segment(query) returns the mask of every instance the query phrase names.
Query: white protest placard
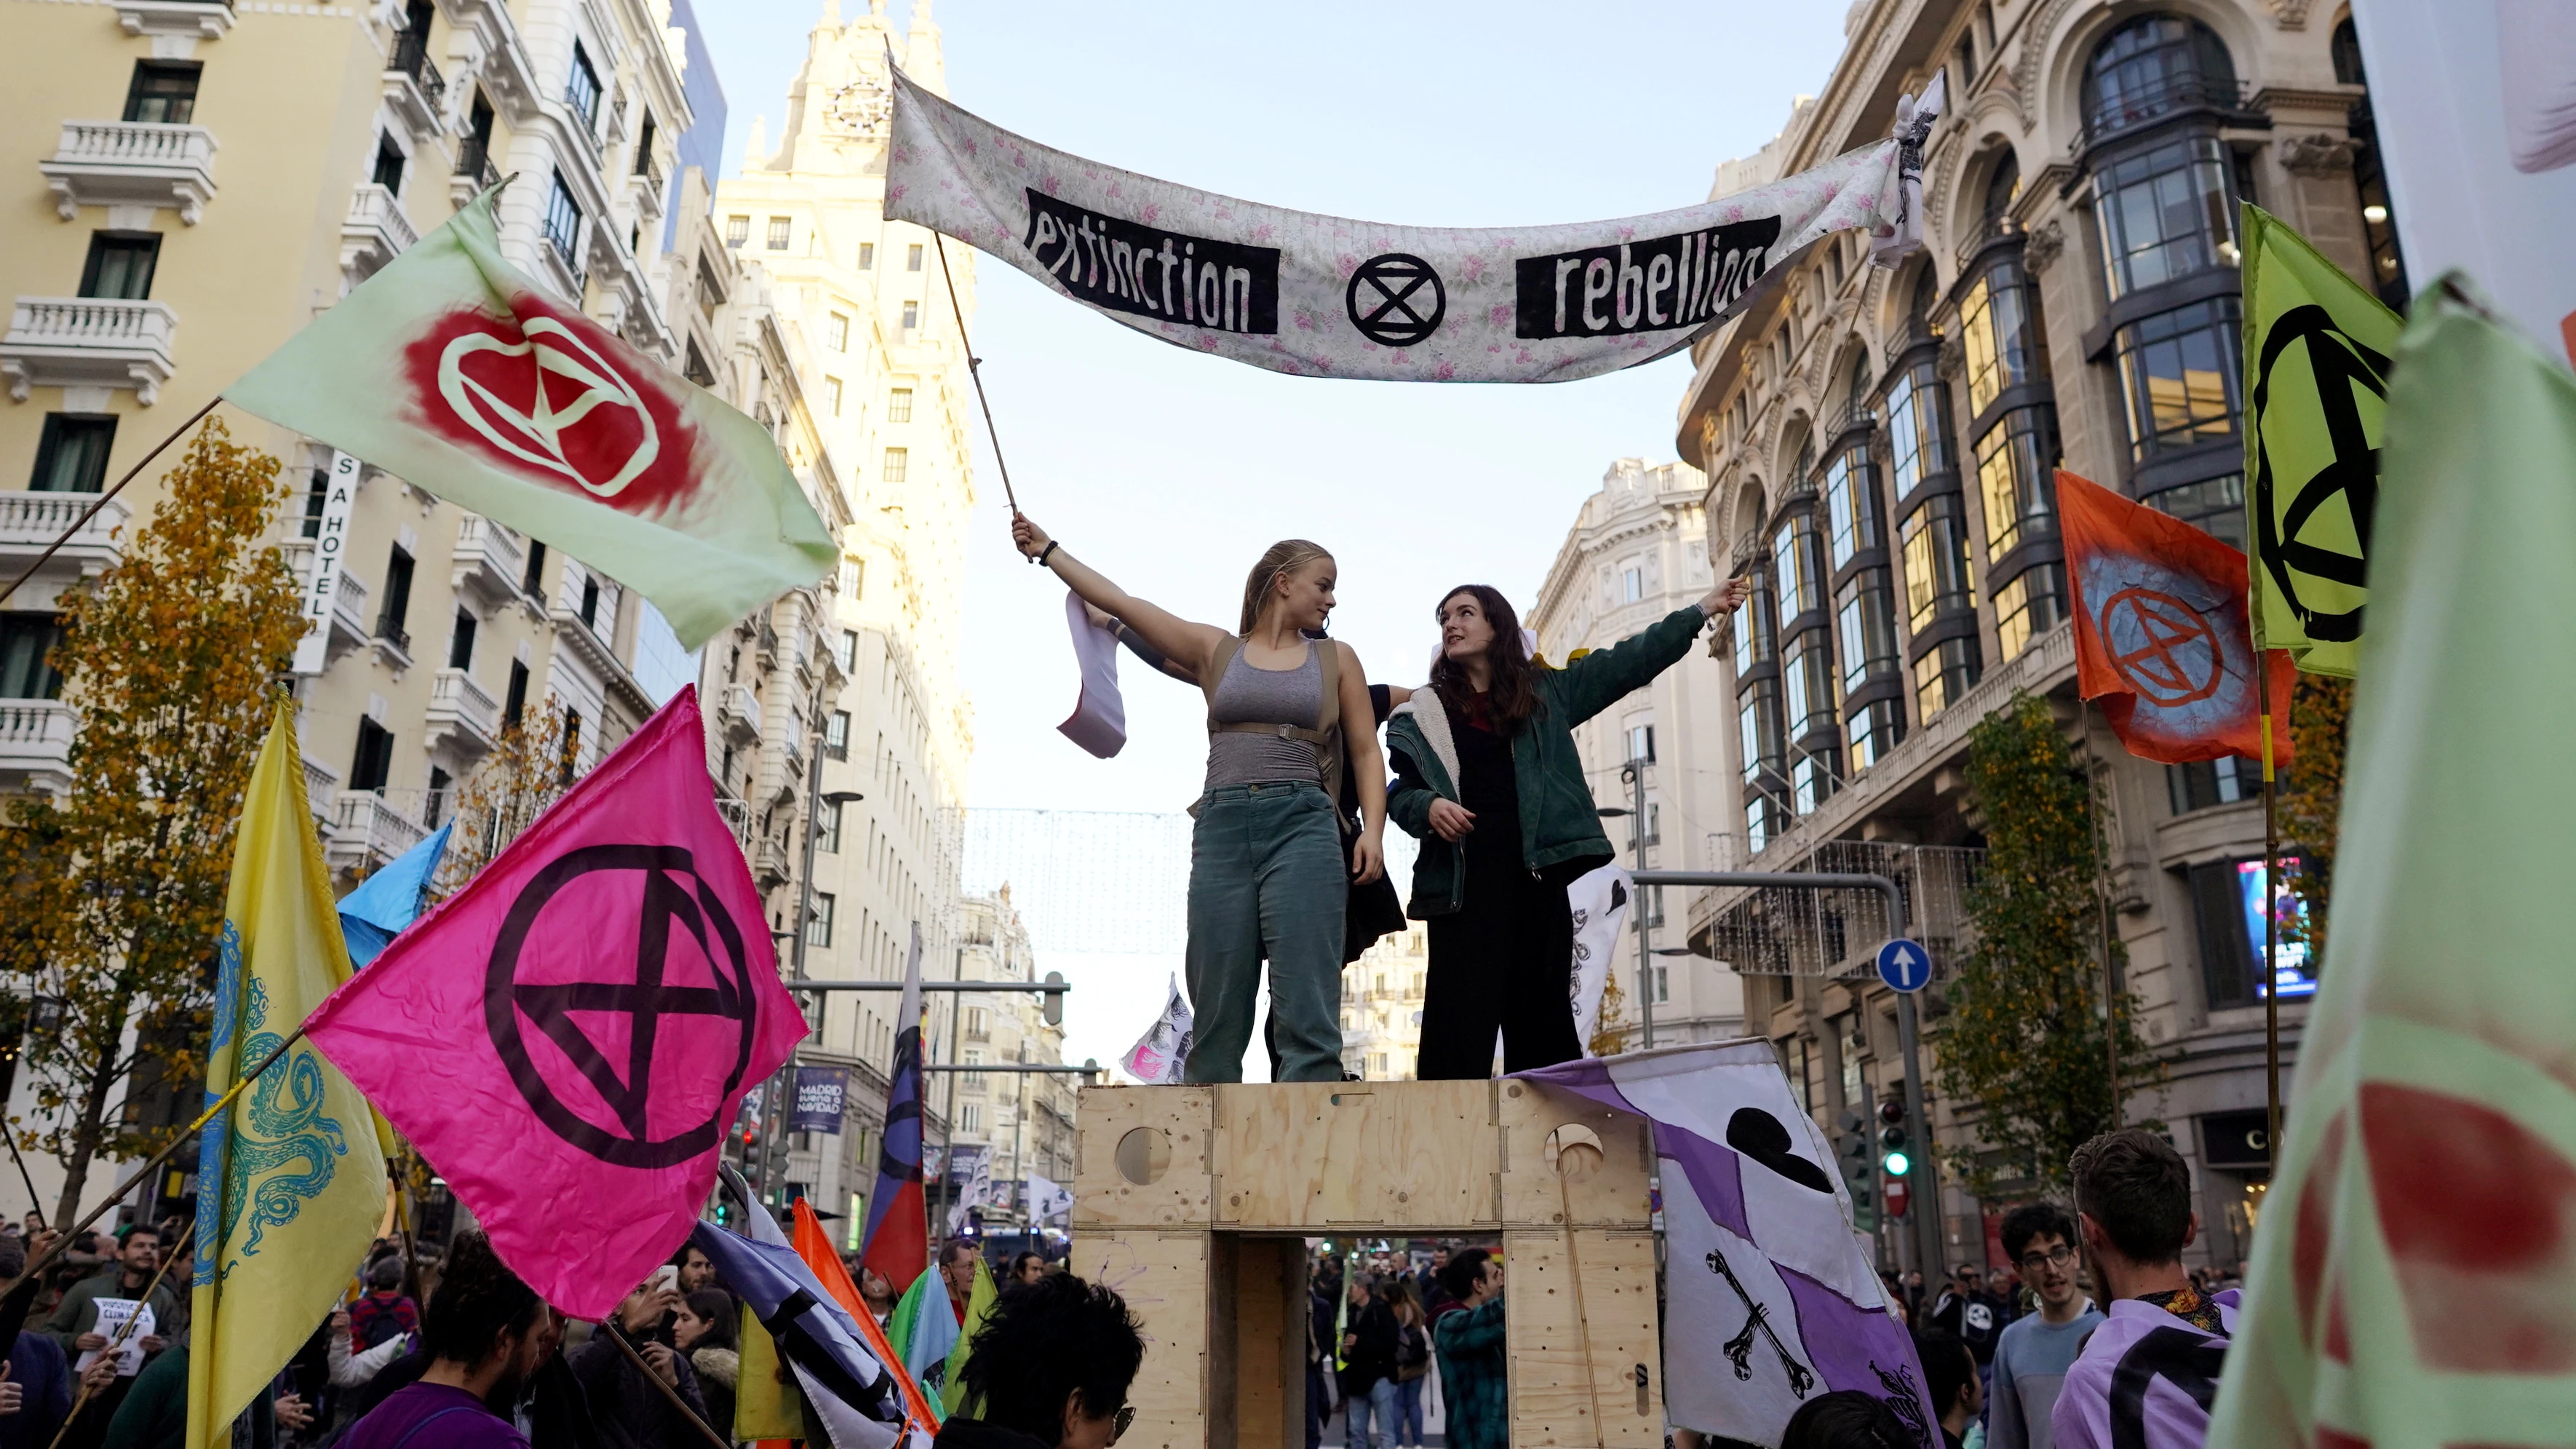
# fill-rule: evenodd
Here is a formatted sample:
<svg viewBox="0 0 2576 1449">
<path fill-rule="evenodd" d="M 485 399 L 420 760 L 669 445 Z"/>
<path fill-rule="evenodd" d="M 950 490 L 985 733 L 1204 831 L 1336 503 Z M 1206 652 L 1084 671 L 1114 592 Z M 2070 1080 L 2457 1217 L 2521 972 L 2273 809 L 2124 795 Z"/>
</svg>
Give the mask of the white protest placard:
<svg viewBox="0 0 2576 1449">
<path fill-rule="evenodd" d="M 122 1342 L 118 1352 L 117 1373 L 119 1377 L 130 1377 L 140 1372 L 145 1358 L 142 1339 L 155 1333 L 155 1319 L 151 1307 L 139 1300 L 116 1298 L 99 1298 L 94 1301 L 97 1311 L 96 1321 L 91 1331 L 107 1339 L 112 1346 Z M 107 1349 L 83 1351 L 74 1367 L 75 1377 L 95 1362 Z"/>
</svg>

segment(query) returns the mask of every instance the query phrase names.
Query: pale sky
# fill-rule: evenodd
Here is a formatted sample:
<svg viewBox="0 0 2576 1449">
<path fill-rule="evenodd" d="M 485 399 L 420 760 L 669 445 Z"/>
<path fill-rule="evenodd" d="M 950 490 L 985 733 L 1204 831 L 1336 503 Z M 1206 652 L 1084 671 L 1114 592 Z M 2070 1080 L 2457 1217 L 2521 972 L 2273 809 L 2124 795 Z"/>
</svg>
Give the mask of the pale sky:
<svg viewBox="0 0 2576 1449">
<path fill-rule="evenodd" d="M 1753 153 L 1782 127 L 1795 95 L 1820 89 L 1843 45 L 1841 1 L 1432 5 L 1334 0 L 1285 8 L 1137 0 L 1118 5 L 949 0 L 938 6 L 952 99 L 1002 126 L 1111 165 L 1274 205 L 1400 224 L 1492 226 L 1581 221 L 1677 208 L 1705 200 L 1717 162 Z M 1430 614 L 1448 587 L 1486 581 L 1527 609 L 1579 508 L 1614 458 L 1671 459 L 1686 356 L 1583 382 L 1527 387 L 1298 379 L 1183 350 L 1130 331 L 984 258 L 974 339 L 1020 505 L 1074 552 L 1131 591 L 1188 617 L 1232 627 L 1247 569 L 1276 538 L 1309 537 L 1335 553 L 1341 578 L 1332 632 L 1355 647 L 1374 680 L 1418 683 L 1437 638 Z M 978 517 L 970 541 L 963 670 L 976 715 L 971 805 L 1177 812 L 1196 797 L 1205 759 L 1204 708 L 1196 692 L 1122 661 L 1130 742 L 1115 761 L 1096 761 L 1055 732 L 1078 694 L 1059 586 L 1010 550 L 1000 477 L 978 431 Z M 821 0 L 698 0 L 728 104 L 727 173 L 738 171 L 752 116 L 764 116 L 774 145 Z M 1171 960 L 1057 962 L 1078 985 L 1069 1005 L 1067 1059 L 1112 1059 L 1151 1022 Z"/>
</svg>

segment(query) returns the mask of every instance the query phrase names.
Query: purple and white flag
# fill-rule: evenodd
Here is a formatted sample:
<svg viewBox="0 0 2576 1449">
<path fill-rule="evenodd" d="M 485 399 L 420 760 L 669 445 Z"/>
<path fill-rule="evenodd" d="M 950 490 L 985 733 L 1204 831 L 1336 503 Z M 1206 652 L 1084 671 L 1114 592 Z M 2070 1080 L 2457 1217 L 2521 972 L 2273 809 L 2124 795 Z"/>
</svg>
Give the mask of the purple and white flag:
<svg viewBox="0 0 2576 1449">
<path fill-rule="evenodd" d="M 1571 1062 L 1515 1076 L 1570 1091 L 1651 1120 L 1661 1171 L 1667 1259 L 1664 1390 L 1672 1424 L 1754 1444 L 1775 1446 L 1799 1404 L 1823 1392 L 1857 1389 L 1883 1398 L 1928 1449 L 1940 1445 L 1921 1369 L 1907 1330 L 1894 1319 L 1825 1138 L 1793 1097 L 1770 1041 L 1749 1039 Z"/>
</svg>

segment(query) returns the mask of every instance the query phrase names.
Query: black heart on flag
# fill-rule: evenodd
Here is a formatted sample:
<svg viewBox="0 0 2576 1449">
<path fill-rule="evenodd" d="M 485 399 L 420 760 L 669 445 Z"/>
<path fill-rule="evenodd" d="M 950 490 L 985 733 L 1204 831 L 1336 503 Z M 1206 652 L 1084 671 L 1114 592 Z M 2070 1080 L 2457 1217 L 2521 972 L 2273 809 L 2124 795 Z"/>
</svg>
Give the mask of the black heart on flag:
<svg viewBox="0 0 2576 1449">
<path fill-rule="evenodd" d="M 1758 1107 L 1742 1107 L 1731 1115 L 1726 1132 L 1726 1145 L 1748 1159 L 1801 1186 L 1830 1195 L 1833 1187 L 1820 1166 L 1795 1152 L 1789 1131 L 1777 1117 Z"/>
</svg>

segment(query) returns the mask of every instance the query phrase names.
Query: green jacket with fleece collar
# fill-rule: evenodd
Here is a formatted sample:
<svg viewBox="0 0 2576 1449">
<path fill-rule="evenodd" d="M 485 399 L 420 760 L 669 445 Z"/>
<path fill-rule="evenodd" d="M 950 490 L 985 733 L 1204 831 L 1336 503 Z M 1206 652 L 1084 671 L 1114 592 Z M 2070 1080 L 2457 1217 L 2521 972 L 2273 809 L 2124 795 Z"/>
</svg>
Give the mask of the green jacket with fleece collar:
<svg viewBox="0 0 2576 1449">
<path fill-rule="evenodd" d="M 1610 648 L 1596 651 L 1538 675 L 1539 708 L 1511 741 L 1524 864 L 1533 872 L 1572 860 L 1613 857 L 1570 731 L 1650 681 L 1688 653 L 1706 618 L 1694 603 Z M 1389 819 L 1421 842 L 1407 914 L 1417 920 L 1455 913 L 1461 908 L 1464 885 L 1464 854 L 1429 828 L 1429 810 L 1434 799 L 1460 800 L 1458 758 L 1445 708 L 1427 686 L 1392 713 L 1386 729 L 1390 756 L 1401 756 L 1388 804 Z"/>
</svg>

